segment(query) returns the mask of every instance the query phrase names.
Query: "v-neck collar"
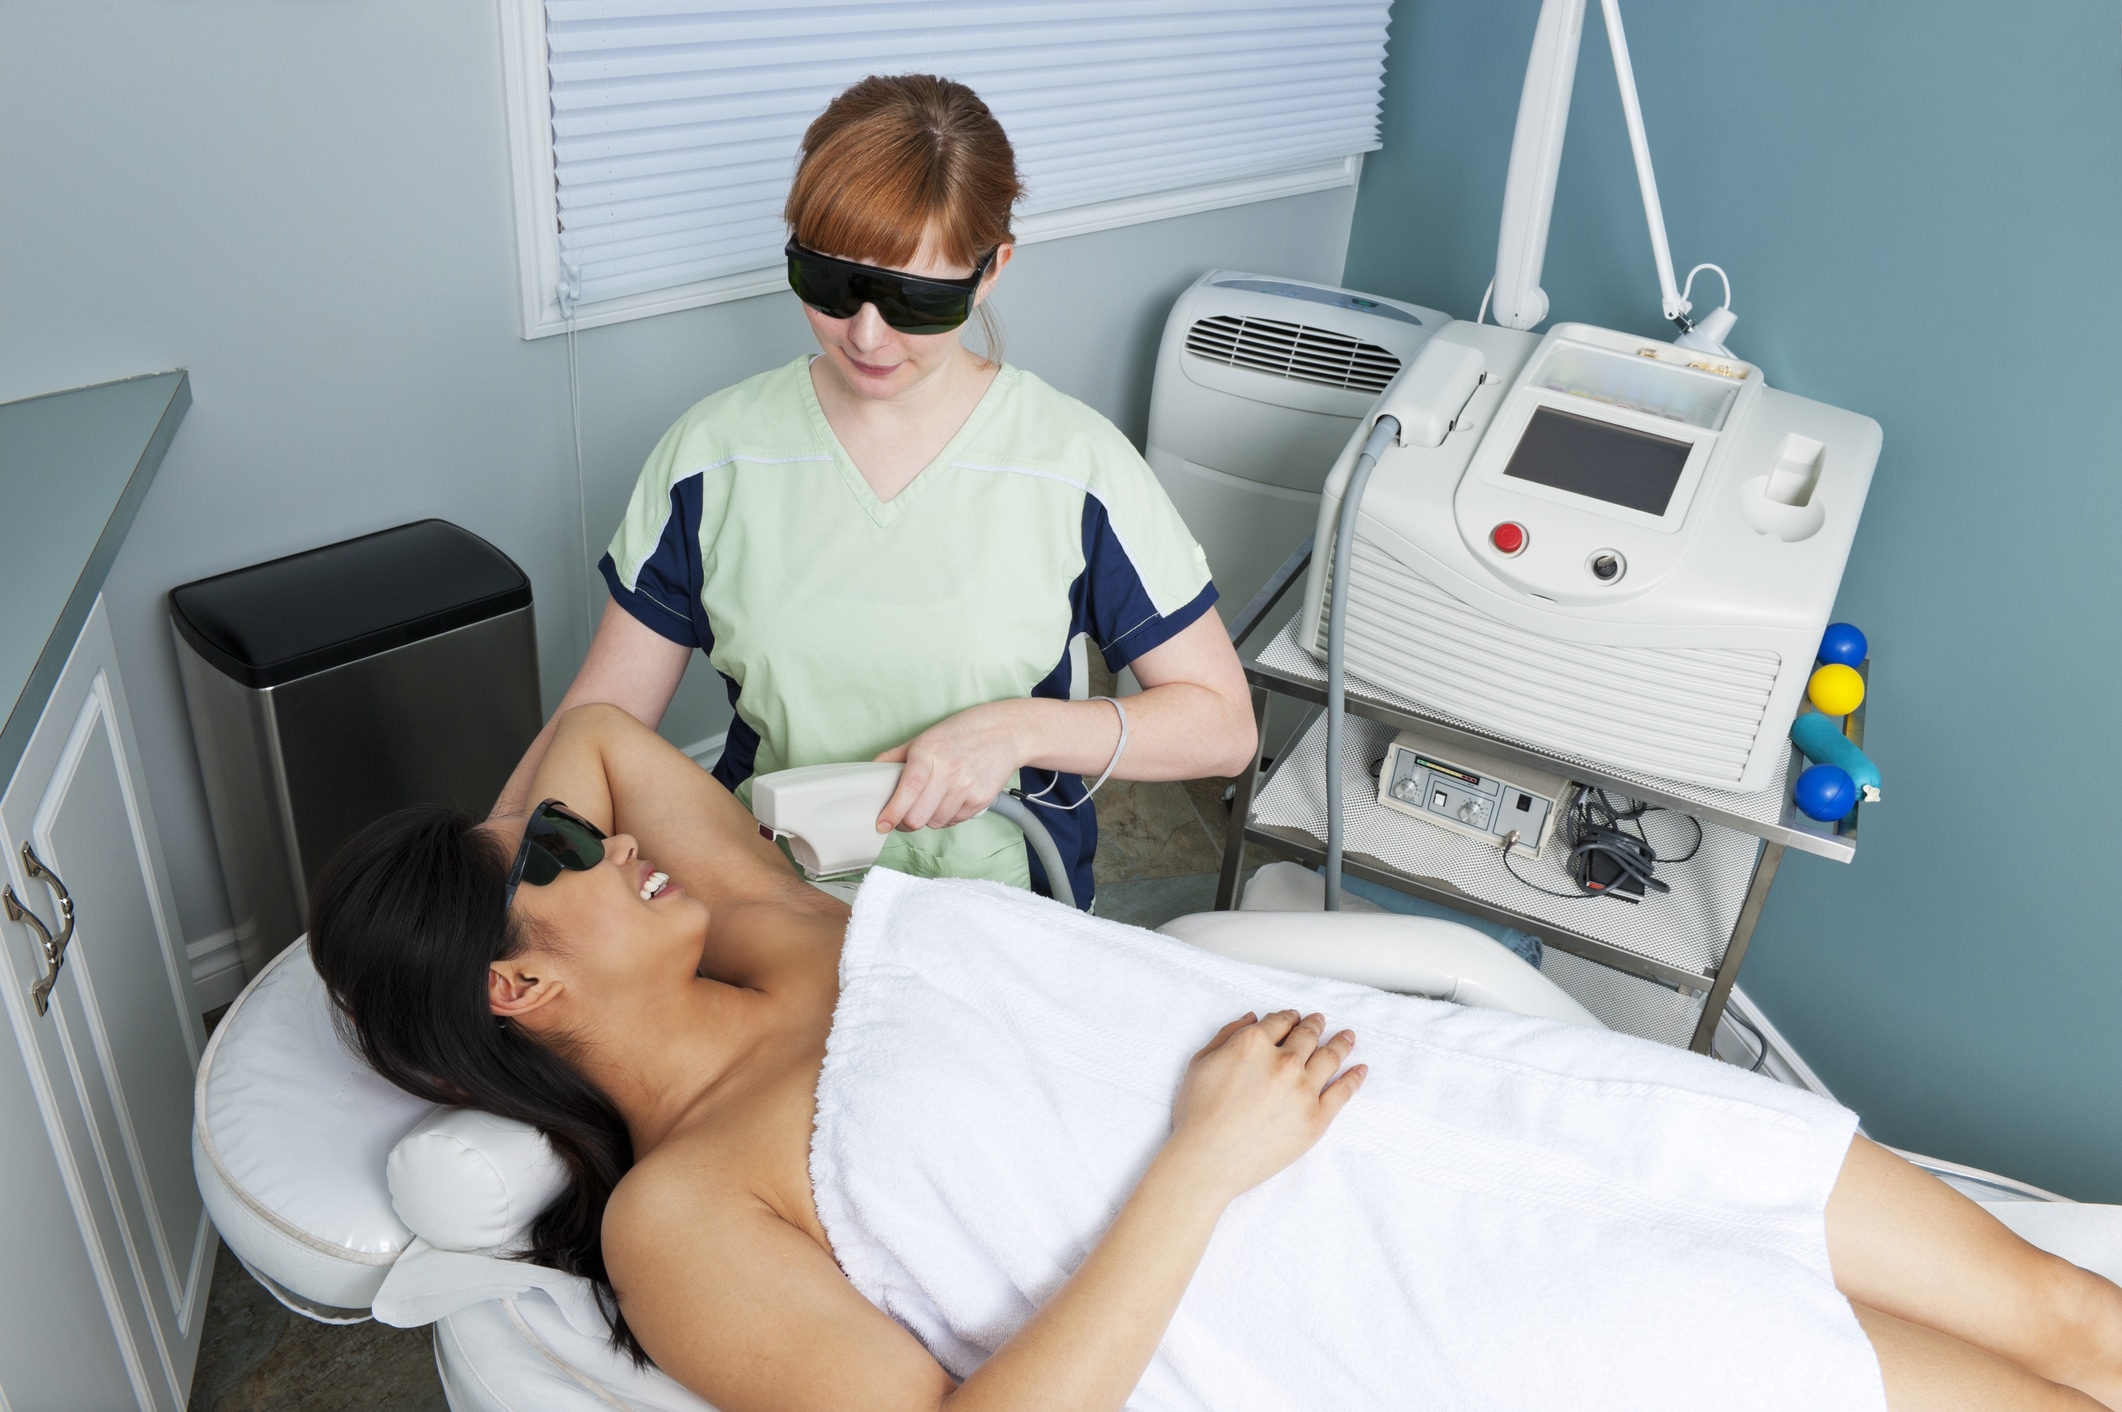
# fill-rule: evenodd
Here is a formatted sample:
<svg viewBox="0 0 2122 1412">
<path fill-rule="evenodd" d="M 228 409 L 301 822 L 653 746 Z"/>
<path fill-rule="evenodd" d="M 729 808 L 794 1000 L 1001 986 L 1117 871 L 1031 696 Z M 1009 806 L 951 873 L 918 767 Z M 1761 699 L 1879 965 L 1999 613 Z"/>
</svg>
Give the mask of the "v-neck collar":
<svg viewBox="0 0 2122 1412">
<path fill-rule="evenodd" d="M 829 452 L 843 482 L 873 522 L 881 527 L 891 524 L 918 497 L 983 424 L 1017 378 L 1017 368 L 1004 364 L 965 420 L 938 454 L 889 502 L 880 500 L 839 440 L 823 410 L 810 375 L 810 363 L 819 355 L 803 360 L 800 370 L 802 404 L 818 439 Z"/>
</svg>

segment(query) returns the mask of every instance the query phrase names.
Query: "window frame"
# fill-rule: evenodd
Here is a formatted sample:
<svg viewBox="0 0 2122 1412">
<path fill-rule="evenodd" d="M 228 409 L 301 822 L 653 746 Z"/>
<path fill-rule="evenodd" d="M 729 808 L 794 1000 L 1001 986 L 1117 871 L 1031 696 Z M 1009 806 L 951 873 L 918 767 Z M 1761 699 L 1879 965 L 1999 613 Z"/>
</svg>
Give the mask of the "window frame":
<svg viewBox="0 0 2122 1412">
<path fill-rule="evenodd" d="M 558 207 L 542 0 L 496 0 L 500 16 L 504 100 L 513 196 L 520 337 L 530 340 L 786 290 L 786 275 L 778 264 L 578 307 L 573 319 L 563 313 L 556 293 L 559 279 Z M 1359 153 L 1323 162 L 1221 179 L 1192 186 L 1018 216 L 1013 222 L 1019 245 L 1029 244 L 1297 195 L 1357 186 L 1363 159 Z"/>
</svg>

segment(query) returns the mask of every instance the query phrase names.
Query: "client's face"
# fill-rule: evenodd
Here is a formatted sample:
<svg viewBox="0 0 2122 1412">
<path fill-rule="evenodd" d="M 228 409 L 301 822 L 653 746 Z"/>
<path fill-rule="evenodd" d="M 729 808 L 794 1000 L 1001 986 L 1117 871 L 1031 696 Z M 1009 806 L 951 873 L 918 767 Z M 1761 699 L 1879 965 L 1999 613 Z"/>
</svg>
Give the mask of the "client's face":
<svg viewBox="0 0 2122 1412">
<path fill-rule="evenodd" d="M 524 954 L 504 964 L 530 985 L 521 998 L 534 1010 L 568 992 L 590 1002 L 621 1001 L 630 994 L 690 978 L 699 964 L 709 922 L 709 907 L 658 871 L 629 834 L 614 834 L 605 840 L 603 860 L 585 871 L 563 871 L 545 886 L 520 885 L 511 907 L 528 926 L 533 945 Z M 524 820 L 497 820 L 488 826 L 499 830 L 513 852 L 525 827 Z M 496 1010 L 515 1009 L 496 1000 Z"/>
</svg>

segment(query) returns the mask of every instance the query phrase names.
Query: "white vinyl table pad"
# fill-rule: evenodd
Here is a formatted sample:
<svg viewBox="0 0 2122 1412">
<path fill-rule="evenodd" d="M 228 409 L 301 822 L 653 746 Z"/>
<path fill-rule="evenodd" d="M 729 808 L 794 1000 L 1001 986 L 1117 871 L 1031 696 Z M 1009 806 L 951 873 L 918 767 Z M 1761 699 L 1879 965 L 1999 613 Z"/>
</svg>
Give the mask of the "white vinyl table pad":
<svg viewBox="0 0 2122 1412">
<path fill-rule="evenodd" d="M 1634 904 L 1609 897 L 1551 897 L 1535 891 L 1506 873 L 1500 849 L 1379 806 L 1371 764 L 1384 756 L 1395 732 L 1385 724 L 1349 716 L 1342 736 L 1342 768 L 1345 852 L 1367 856 L 1414 878 L 1446 883 L 1468 897 L 1519 913 L 1537 922 L 1545 921 L 1664 964 L 1700 974 L 1711 973 L 1721 960 L 1741 909 L 1760 843 L 1753 836 L 1705 821 L 1700 847 L 1688 861 L 1660 864 L 1656 874 L 1673 888 Z M 1326 719 L 1322 714 L 1288 749 L 1254 802 L 1255 825 L 1300 830 L 1325 844 L 1327 814 L 1324 774 Z M 1640 820 L 1646 837 L 1661 856 L 1678 856 L 1694 841 L 1695 828 L 1683 814 L 1658 809 Z M 1575 890 L 1560 864 L 1567 852 L 1553 838 L 1537 860 L 1513 856 L 1510 866 L 1530 882 L 1561 893 Z"/>
</svg>

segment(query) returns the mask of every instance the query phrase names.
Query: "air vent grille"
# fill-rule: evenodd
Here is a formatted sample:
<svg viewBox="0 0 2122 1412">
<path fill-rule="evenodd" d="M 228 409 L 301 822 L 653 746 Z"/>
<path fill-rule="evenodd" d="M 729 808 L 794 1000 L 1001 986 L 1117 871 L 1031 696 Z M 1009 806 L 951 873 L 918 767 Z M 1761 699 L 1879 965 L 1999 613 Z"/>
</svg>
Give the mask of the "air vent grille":
<svg viewBox="0 0 2122 1412">
<path fill-rule="evenodd" d="M 1383 390 L 1402 367 L 1399 359 L 1390 350 L 1328 330 L 1288 321 L 1220 315 L 1197 320 L 1187 332 L 1186 351 L 1211 361 L 1293 380 L 1375 394 Z"/>
<path fill-rule="evenodd" d="M 1364 592 L 1351 595 L 1345 626 L 1346 665 L 1349 674 L 1396 692 L 1433 711 L 1535 746 L 1666 780 L 1691 781 L 1722 790 L 1738 789 L 1757 748 L 1781 749 L 1780 733 L 1764 743 L 1761 730 L 1782 663 L 1774 650 L 1585 646 L 1549 638 L 1490 617 L 1443 590 L 1358 534 L 1351 567 Z M 1327 605 L 1322 605 L 1317 641 L 1324 643 Z"/>
</svg>

